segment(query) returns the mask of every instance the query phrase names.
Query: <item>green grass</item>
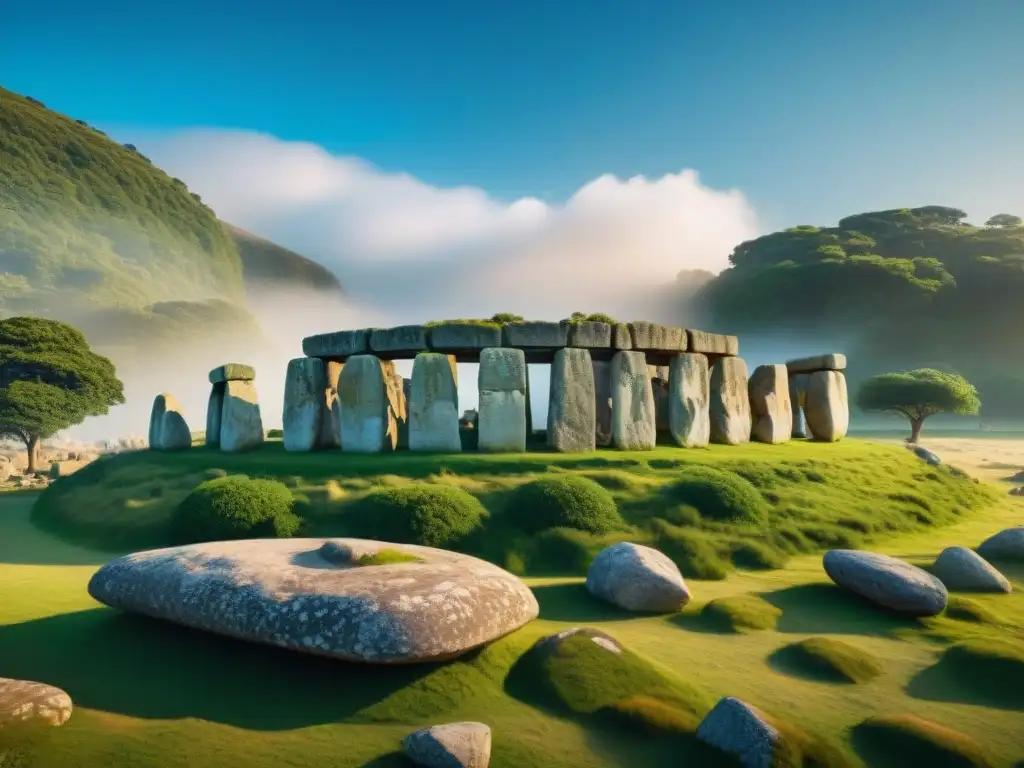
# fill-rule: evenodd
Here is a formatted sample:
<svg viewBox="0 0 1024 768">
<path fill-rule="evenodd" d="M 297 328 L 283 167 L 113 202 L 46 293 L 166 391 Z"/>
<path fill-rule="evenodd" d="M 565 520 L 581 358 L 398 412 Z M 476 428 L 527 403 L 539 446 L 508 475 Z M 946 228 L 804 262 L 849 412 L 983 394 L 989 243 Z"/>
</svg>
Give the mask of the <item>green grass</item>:
<svg viewBox="0 0 1024 768">
<path fill-rule="evenodd" d="M 956 730 L 912 715 L 900 714 L 870 717 L 857 727 L 854 732 L 856 740 L 865 752 L 873 758 L 872 764 L 882 766 L 927 766 L 931 768 L 989 768 L 995 764 L 985 748 L 974 738 Z"/>
<path fill-rule="evenodd" d="M 995 610 L 973 599 L 961 596 L 953 595 L 949 597 L 944 615 L 948 618 L 959 621 L 990 625 L 998 625 L 1004 622 Z"/>
<path fill-rule="evenodd" d="M 756 595 L 736 595 L 715 599 L 707 603 L 700 614 L 708 625 L 725 632 L 742 632 L 748 630 L 766 630 L 775 628 L 778 619 L 782 613 L 780 609 Z"/>
<path fill-rule="evenodd" d="M 788 645 L 780 649 L 771 657 L 771 661 L 787 673 L 825 682 L 862 683 L 872 680 L 882 674 L 883 669 L 880 660 L 873 654 L 847 642 L 827 637 L 814 637 Z"/>
<path fill-rule="evenodd" d="M 406 563 L 420 563 L 424 562 L 422 558 L 392 549 L 382 549 L 373 554 L 366 554 L 359 557 L 355 560 L 357 566 L 375 566 Z"/>
</svg>

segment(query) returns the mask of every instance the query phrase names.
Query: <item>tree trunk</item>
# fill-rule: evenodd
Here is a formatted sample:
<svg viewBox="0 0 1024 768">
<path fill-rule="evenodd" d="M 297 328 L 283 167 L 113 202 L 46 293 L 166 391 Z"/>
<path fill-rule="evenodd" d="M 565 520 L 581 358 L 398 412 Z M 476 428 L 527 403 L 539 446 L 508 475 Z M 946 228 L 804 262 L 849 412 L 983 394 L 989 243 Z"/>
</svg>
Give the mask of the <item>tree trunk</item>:
<svg viewBox="0 0 1024 768">
<path fill-rule="evenodd" d="M 39 439 L 38 436 L 31 436 L 26 443 L 27 453 L 27 464 L 26 475 L 33 475 L 36 471 L 36 465 L 38 454 Z"/>
<path fill-rule="evenodd" d="M 912 433 L 909 442 L 915 444 L 917 443 L 923 424 L 925 416 L 924 416 L 911 419 L 911 425 Z"/>
</svg>

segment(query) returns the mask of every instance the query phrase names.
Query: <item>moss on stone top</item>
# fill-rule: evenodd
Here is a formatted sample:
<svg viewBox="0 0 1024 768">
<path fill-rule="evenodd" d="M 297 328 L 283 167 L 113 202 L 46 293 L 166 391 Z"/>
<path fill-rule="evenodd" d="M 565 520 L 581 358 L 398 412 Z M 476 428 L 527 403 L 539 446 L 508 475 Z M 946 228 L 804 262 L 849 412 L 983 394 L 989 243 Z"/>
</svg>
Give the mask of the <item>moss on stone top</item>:
<svg viewBox="0 0 1024 768">
<path fill-rule="evenodd" d="M 376 566 L 403 563 L 421 563 L 425 562 L 422 558 L 394 549 L 382 549 L 375 553 L 371 554 L 365 554 L 357 558 L 355 562 L 356 566 Z"/>
</svg>

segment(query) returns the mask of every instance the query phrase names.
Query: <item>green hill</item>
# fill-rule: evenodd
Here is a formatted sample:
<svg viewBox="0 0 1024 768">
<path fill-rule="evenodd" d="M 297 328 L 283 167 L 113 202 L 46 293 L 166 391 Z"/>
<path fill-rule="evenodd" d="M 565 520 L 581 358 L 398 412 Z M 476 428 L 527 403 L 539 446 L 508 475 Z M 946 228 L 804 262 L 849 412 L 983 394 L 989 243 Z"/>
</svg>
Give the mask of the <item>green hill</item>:
<svg viewBox="0 0 1024 768">
<path fill-rule="evenodd" d="M 225 222 L 224 227 L 235 243 L 243 265 L 244 284 L 247 290 L 257 289 L 262 287 L 279 286 L 302 288 L 326 292 L 344 293 L 338 278 L 329 270 L 308 258 Z"/>
</svg>

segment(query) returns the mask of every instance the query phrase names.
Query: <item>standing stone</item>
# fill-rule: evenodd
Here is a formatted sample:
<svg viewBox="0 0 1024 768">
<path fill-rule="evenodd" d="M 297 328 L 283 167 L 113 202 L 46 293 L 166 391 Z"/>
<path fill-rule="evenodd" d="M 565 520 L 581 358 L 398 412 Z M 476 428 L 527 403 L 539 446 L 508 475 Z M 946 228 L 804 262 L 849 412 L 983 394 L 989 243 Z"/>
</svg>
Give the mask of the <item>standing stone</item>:
<svg viewBox="0 0 1024 768">
<path fill-rule="evenodd" d="M 325 361 L 325 393 L 324 400 L 326 409 L 322 423 L 322 427 L 320 439 L 320 445 L 325 448 L 338 448 L 340 444 L 339 426 L 338 422 L 339 410 L 337 406 L 337 384 L 344 364 L 333 361 Z"/>
<path fill-rule="evenodd" d="M 461 452 L 461 440 L 459 430 L 458 394 L 454 362 L 448 356 L 438 353 L 420 353 L 415 358 L 412 375 L 412 391 L 408 409 L 409 423 L 409 449 L 415 451 L 448 452 Z"/>
<path fill-rule="evenodd" d="M 526 381 L 525 400 L 527 440 L 528 443 L 532 441 L 534 432 L 532 405 L 531 399 L 532 395 L 532 391 L 530 381 L 529 364 L 527 364 L 525 370 Z"/>
<path fill-rule="evenodd" d="M 716 361 L 712 369 L 710 380 L 710 441 L 719 444 L 736 445 L 749 442 L 751 429 L 751 417 L 747 383 L 748 375 L 745 361 L 738 357 L 724 357 Z"/>
<path fill-rule="evenodd" d="M 748 389 L 752 422 L 751 438 L 759 442 L 774 444 L 785 442 L 791 438 L 793 429 L 792 422 L 793 417 L 789 389 L 788 373 L 785 364 L 757 366 L 748 382 Z"/>
<path fill-rule="evenodd" d="M 478 378 L 479 404 L 477 423 L 478 449 L 482 451 L 499 451 L 518 452 L 525 451 L 527 434 L 526 415 L 526 367 L 525 355 L 522 350 L 507 348 L 488 348 L 481 351 Z"/>
<path fill-rule="evenodd" d="M 283 409 L 283 446 L 286 451 L 308 452 L 323 447 L 321 440 L 324 430 L 324 422 L 330 414 L 327 398 L 329 390 L 327 385 L 325 363 L 317 358 L 302 357 L 291 360 L 287 365 Z"/>
<path fill-rule="evenodd" d="M 805 402 L 805 413 L 808 427 L 814 440 L 819 441 L 832 442 L 840 440 L 846 435 L 849 424 L 849 408 L 846 381 L 842 371 L 829 370 L 810 373 Z"/>
<path fill-rule="evenodd" d="M 805 406 L 806 394 L 810 373 L 797 373 L 789 375 L 789 389 L 791 405 L 793 427 L 791 435 L 794 438 L 805 438 L 809 436 L 805 416 Z"/>
<path fill-rule="evenodd" d="M 611 362 L 607 360 L 592 360 L 595 389 L 595 440 L 597 446 L 612 446 L 612 369 Z"/>
<path fill-rule="evenodd" d="M 671 360 L 669 378 L 669 421 L 671 434 L 677 444 L 684 447 L 706 447 L 710 439 L 710 376 L 708 360 L 704 354 L 692 353 L 681 353 Z"/>
<path fill-rule="evenodd" d="M 192 442 L 190 429 L 181 412 L 180 406 L 172 396 L 164 402 L 166 407 L 162 417 L 158 438 L 158 446 L 160 450 L 170 451 L 187 449 L 191 448 Z"/>
<path fill-rule="evenodd" d="M 614 354 L 611 362 L 612 392 L 612 425 L 613 445 L 620 450 L 649 450 L 655 448 L 656 438 L 655 405 L 653 393 L 644 353 L 633 351 L 621 351 Z"/>
<path fill-rule="evenodd" d="M 168 399 L 174 400 L 172 395 L 165 393 L 161 393 L 154 398 L 148 432 L 148 444 L 151 449 L 159 449 L 160 435 L 160 430 L 163 420 L 164 411 L 166 411 Z"/>
<path fill-rule="evenodd" d="M 374 355 L 360 354 L 348 358 L 339 376 L 337 393 L 338 419 L 341 451 L 352 453 L 374 453 L 391 450 L 395 447 L 390 438 L 396 431 L 389 422 L 390 409 L 384 370 L 379 359 Z"/>
<path fill-rule="evenodd" d="M 404 379 L 400 374 L 394 373 L 388 375 L 385 370 L 387 389 L 389 414 L 388 421 L 390 431 L 393 427 L 393 437 L 392 441 L 395 448 L 408 448 L 408 403 L 405 396 Z"/>
<path fill-rule="evenodd" d="M 656 432 L 660 434 L 669 431 L 668 404 L 668 388 L 670 372 L 669 366 L 648 365 L 647 369 L 651 383 L 655 407 L 655 418 Z"/>
<path fill-rule="evenodd" d="M 596 450 L 595 433 L 595 391 L 594 370 L 589 349 L 565 348 L 555 352 L 551 368 L 547 430 L 547 445 L 553 450 L 561 452 L 589 452 Z"/>
<path fill-rule="evenodd" d="M 225 383 L 225 389 L 221 420 L 220 439 L 220 450 L 227 452 L 240 452 L 255 448 L 263 444 L 264 434 L 257 392 L 251 380 L 230 380 Z"/>
<path fill-rule="evenodd" d="M 219 382 L 212 385 L 207 407 L 206 422 L 205 445 L 212 447 L 218 447 L 220 443 L 220 436 L 225 387 L 224 382 Z"/>
</svg>

